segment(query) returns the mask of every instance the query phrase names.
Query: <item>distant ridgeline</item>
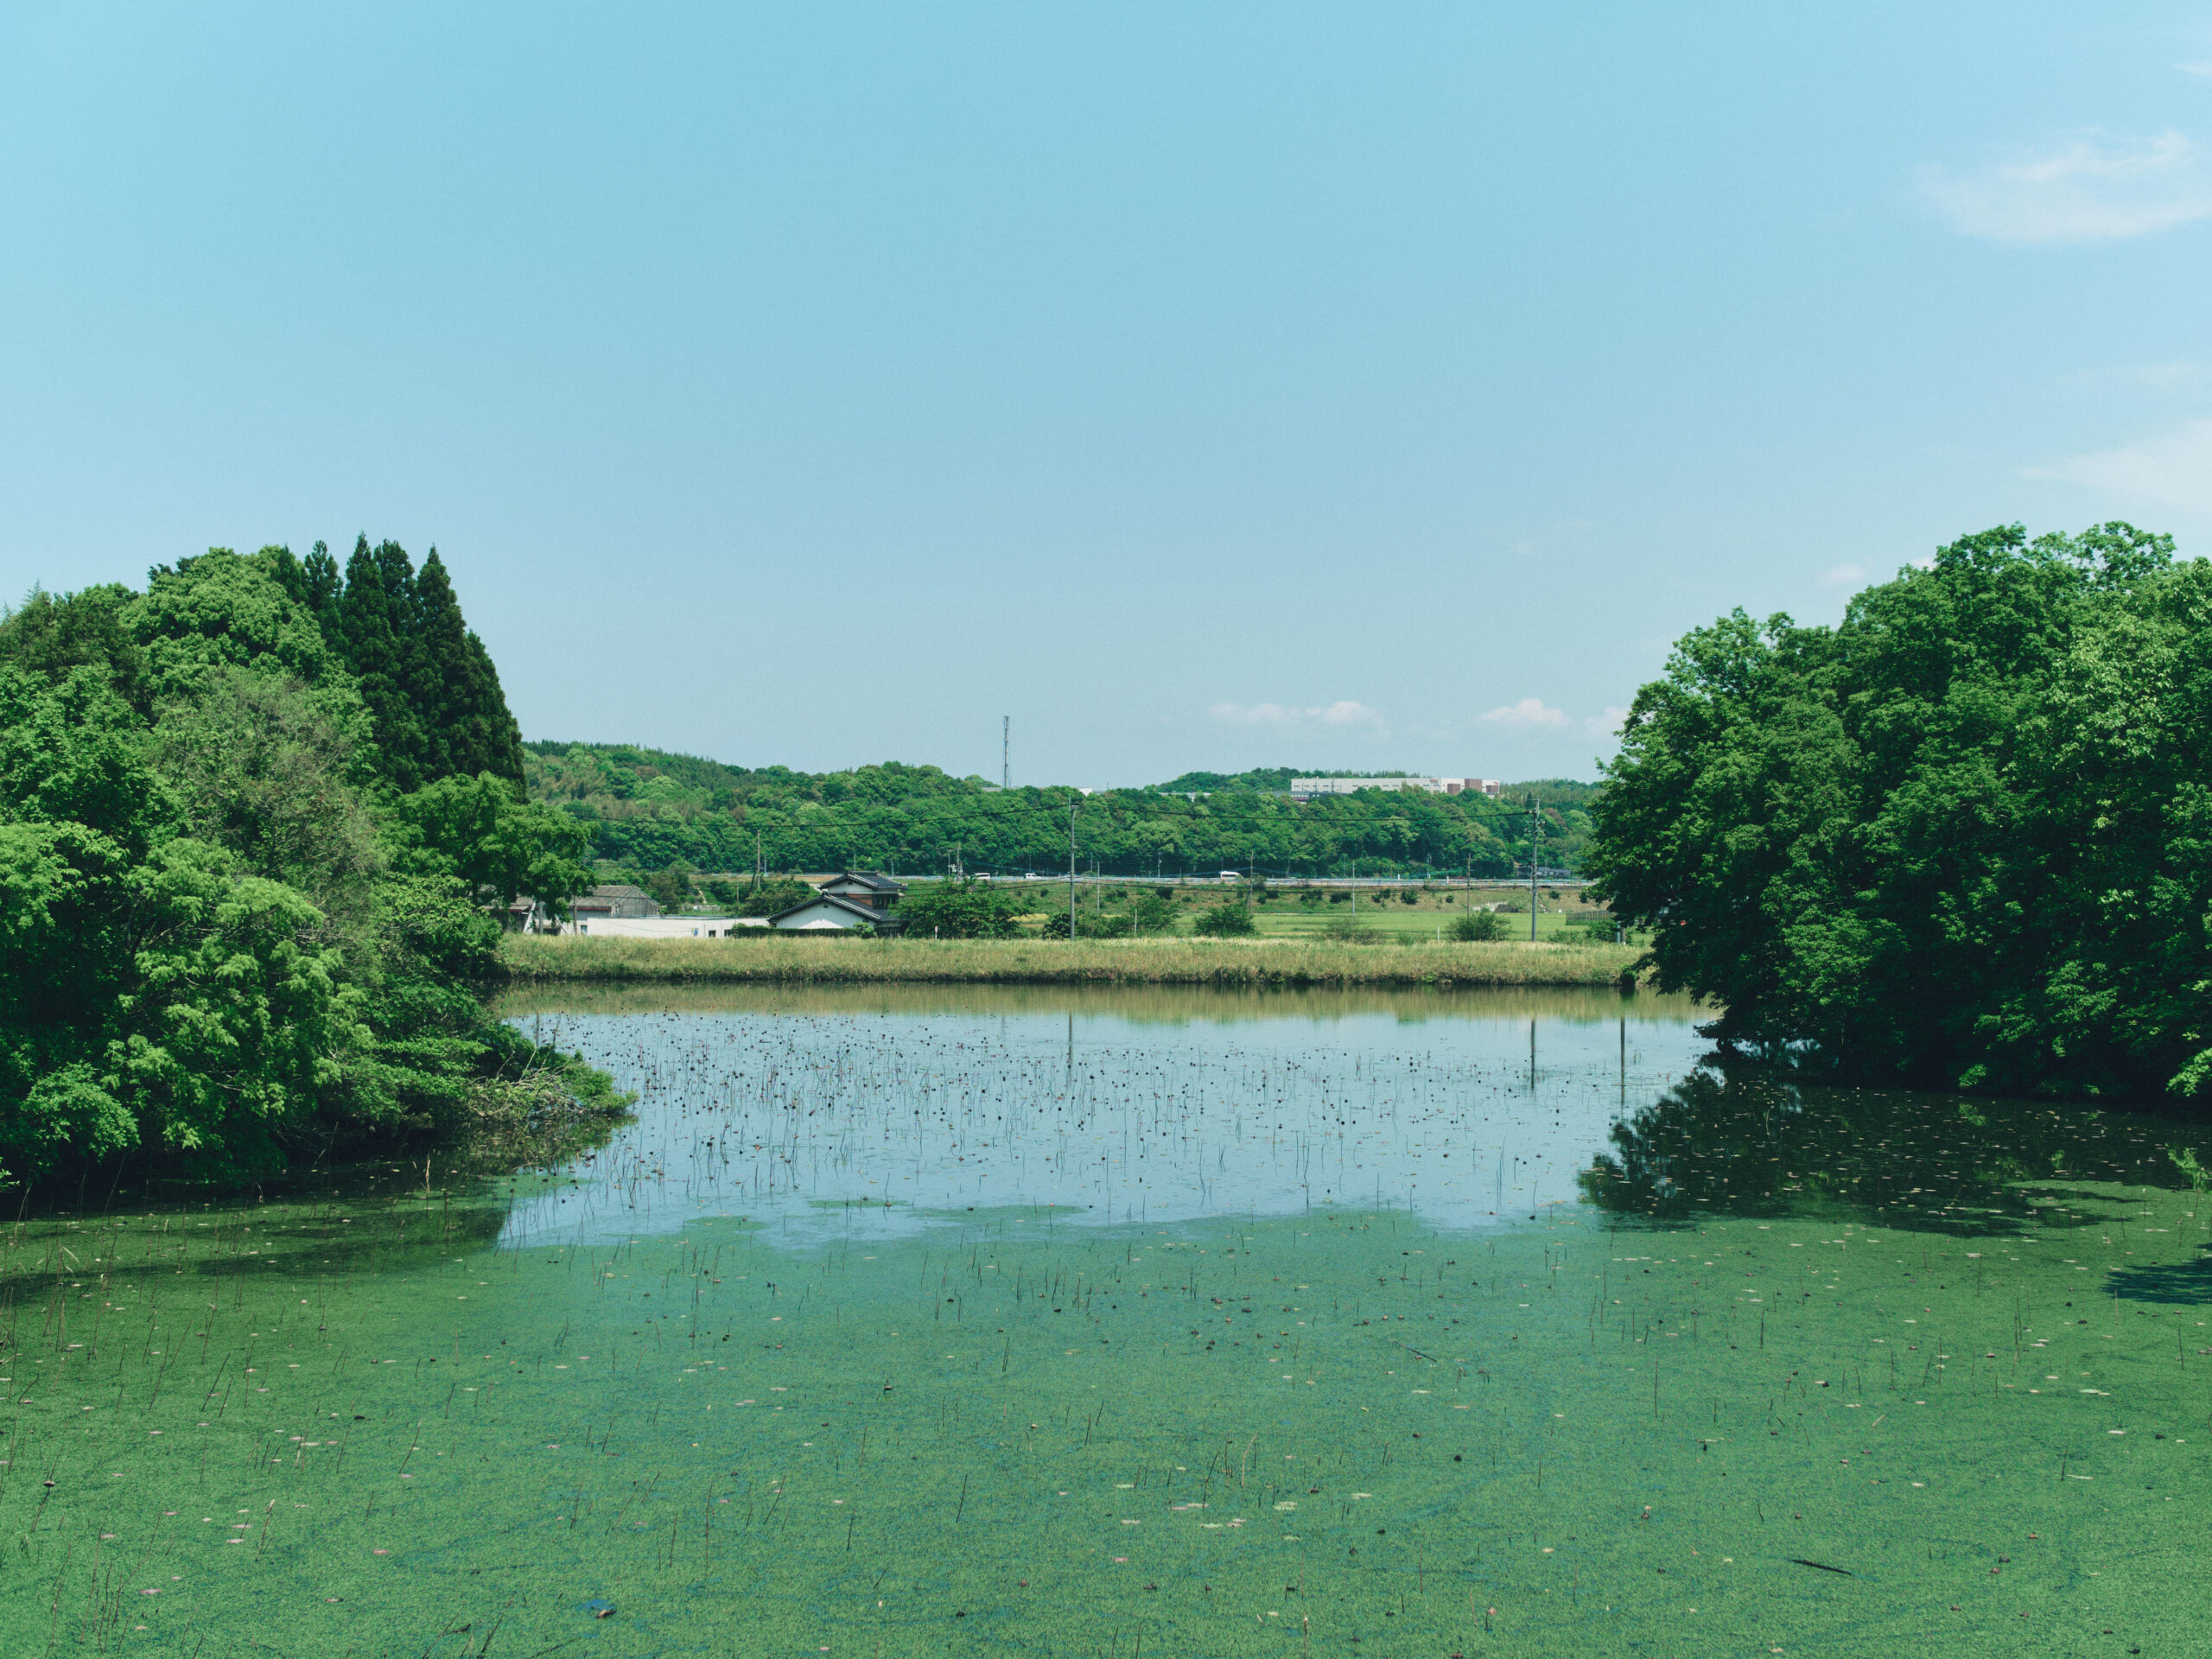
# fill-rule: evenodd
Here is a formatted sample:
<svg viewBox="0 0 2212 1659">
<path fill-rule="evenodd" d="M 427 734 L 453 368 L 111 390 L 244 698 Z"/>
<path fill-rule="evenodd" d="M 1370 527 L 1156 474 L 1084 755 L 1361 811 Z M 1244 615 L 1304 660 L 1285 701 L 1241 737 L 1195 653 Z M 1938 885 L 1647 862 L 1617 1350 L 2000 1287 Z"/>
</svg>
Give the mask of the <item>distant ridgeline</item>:
<svg viewBox="0 0 2212 1659">
<path fill-rule="evenodd" d="M 245 556 L 220 549 L 153 570 L 143 594 L 116 583 L 58 597 L 36 589 L 0 626 L 0 1181 L 43 1179 L 124 1160 L 143 1172 L 194 1178 L 259 1176 L 299 1155 L 453 1129 L 536 1126 L 605 1106 L 604 1081 L 541 1053 L 486 1013 L 471 982 L 495 971 L 499 909 L 524 894 L 560 904 L 588 880 L 581 830 L 524 798 L 518 731 L 484 646 L 467 628 L 436 553 L 416 572 L 400 547 L 362 540 L 342 573 L 321 544 L 303 561 L 278 547 Z"/>
<path fill-rule="evenodd" d="M 770 870 L 868 868 L 910 872 L 943 870 L 954 849 L 969 872 L 1066 869 L 1069 798 L 1081 799 L 1075 832 L 1082 868 L 1130 876 L 1254 868 L 1273 874 L 1509 874 L 1528 857 L 1528 815 L 1519 803 L 1533 792 L 1545 809 L 1542 864 L 1573 868 L 1590 832 L 1594 785 L 1559 779 L 1510 785 L 1505 801 L 1378 790 L 1294 804 L 1287 793 L 1292 776 L 1339 775 L 1284 766 L 1230 775 L 1192 772 L 1165 785 L 1099 791 L 1084 798 L 1065 786 L 1000 790 L 982 780 L 893 762 L 819 775 L 773 767 L 750 770 L 634 746 L 531 742 L 523 746 L 530 795 L 589 826 L 595 855 L 643 871 L 683 864 L 702 871 L 749 871 L 759 851 Z"/>
<path fill-rule="evenodd" d="M 1232 775 L 1205 771 L 1190 772 L 1156 787 L 1163 792 L 1211 792 L 1252 791 L 1288 794 L 1294 777 L 1340 777 L 1391 778 L 1412 776 L 1401 772 L 1331 772 L 1289 767 L 1255 768 Z"/>
</svg>

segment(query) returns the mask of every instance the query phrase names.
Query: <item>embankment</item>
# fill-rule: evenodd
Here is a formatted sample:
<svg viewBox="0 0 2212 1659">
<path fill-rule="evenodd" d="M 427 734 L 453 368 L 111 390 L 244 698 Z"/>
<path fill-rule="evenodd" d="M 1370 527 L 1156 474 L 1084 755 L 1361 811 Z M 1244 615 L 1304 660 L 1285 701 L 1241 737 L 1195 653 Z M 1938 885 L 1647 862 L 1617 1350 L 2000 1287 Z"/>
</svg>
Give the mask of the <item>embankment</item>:
<svg viewBox="0 0 2212 1659">
<path fill-rule="evenodd" d="M 789 935 L 770 938 L 661 940 L 513 936 L 503 942 L 501 958 L 512 982 L 923 982 L 1351 986 L 1597 986 L 1618 984 L 1630 976 L 1641 950 L 1626 945 L 1516 942 L 1395 944 L 1189 939 L 1062 941 L 869 940 Z"/>
</svg>

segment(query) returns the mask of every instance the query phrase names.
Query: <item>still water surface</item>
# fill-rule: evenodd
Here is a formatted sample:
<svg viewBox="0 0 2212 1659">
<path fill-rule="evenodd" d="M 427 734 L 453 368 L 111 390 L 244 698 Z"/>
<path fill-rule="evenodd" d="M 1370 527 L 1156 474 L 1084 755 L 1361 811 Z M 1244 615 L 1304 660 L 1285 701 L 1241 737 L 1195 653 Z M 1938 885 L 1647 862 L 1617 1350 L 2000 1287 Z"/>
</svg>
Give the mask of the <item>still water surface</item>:
<svg viewBox="0 0 2212 1659">
<path fill-rule="evenodd" d="M 1794 1089 L 1707 1067 L 1684 1005 L 1584 994 L 1283 995 L 871 988 L 579 994 L 513 1003 L 509 1017 L 605 1065 L 639 1095 L 638 1119 L 569 1164 L 483 1179 L 388 1165 L 253 1203 L 205 1198 L 19 1220 L 0 1268 L 0 1651 L 436 1655 L 919 1654 L 2183 1654 L 2202 1650 L 2212 1497 L 2212 1206 L 2168 1154 L 2203 1137 L 2153 1118 L 1936 1096 Z"/>
<path fill-rule="evenodd" d="M 1630 1102 L 1650 1102 L 1692 1070 L 1701 1051 L 1685 999 L 1550 991 L 1482 998 L 1325 993 L 1268 995 L 1108 991 L 1073 998 L 1019 989 L 869 989 L 695 994 L 681 1009 L 622 993 L 514 1007 L 516 1022 L 546 1041 L 582 1053 L 639 1096 L 639 1116 L 594 1161 L 591 1185 L 517 1205 L 506 1236 L 518 1242 L 623 1236 L 740 1209 L 793 1236 L 907 1236 L 948 1217 L 1008 1205 L 1051 1207 L 1096 1224 L 1288 1216 L 1325 1206 L 1404 1209 L 1440 1227 L 1484 1227 L 1575 1199 L 1577 1181 Z"/>
</svg>

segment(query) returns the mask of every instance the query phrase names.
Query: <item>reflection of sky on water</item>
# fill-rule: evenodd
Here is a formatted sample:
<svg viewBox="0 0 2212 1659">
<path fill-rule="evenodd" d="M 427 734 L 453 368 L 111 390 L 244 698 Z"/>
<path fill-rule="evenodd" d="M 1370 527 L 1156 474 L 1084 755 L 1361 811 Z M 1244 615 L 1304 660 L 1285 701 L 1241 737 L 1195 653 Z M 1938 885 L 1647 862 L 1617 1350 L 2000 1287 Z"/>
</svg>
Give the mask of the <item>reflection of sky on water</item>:
<svg viewBox="0 0 2212 1659">
<path fill-rule="evenodd" d="M 517 1023 L 605 1068 L 638 1096 L 638 1120 L 567 1172 L 578 1184 L 518 1205 L 505 1228 L 510 1242 L 623 1236 L 674 1228 L 699 1215 L 741 1215 L 807 1233 L 912 1230 L 935 1213 L 1025 1205 L 1099 1223 L 1284 1213 L 1326 1204 L 1407 1205 L 1438 1225 L 1473 1226 L 1566 1200 L 1618 1113 L 1646 1104 L 1690 1067 L 1703 1046 L 1676 1008 L 1624 1001 L 1597 1020 L 1486 1016 L 1472 997 L 1451 1015 L 1408 1022 L 1376 1013 L 1320 1020 L 1297 1014 L 1222 1024 L 1140 1023 L 1097 1012 L 958 1014 L 570 1014 L 524 1016 Z"/>
</svg>

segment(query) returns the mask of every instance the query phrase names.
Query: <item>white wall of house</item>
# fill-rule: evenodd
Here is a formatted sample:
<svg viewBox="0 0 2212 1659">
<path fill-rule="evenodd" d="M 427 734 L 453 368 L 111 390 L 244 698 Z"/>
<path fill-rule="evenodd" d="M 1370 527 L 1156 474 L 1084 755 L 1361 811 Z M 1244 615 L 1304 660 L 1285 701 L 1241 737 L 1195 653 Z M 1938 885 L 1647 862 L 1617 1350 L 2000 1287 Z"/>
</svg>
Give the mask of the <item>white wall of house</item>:
<svg viewBox="0 0 2212 1659">
<path fill-rule="evenodd" d="M 780 931 L 810 931 L 845 930 L 855 927 L 869 918 L 854 915 L 849 911 L 836 906 L 816 902 L 810 903 L 785 914 L 773 925 Z"/>
<path fill-rule="evenodd" d="M 723 937 L 739 928 L 756 928 L 766 925 L 762 918 L 666 915 L 652 918 L 584 917 L 563 926 L 561 932 L 598 938 L 670 938 Z"/>
</svg>

